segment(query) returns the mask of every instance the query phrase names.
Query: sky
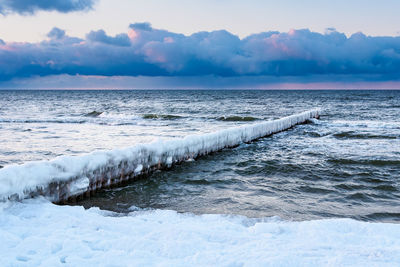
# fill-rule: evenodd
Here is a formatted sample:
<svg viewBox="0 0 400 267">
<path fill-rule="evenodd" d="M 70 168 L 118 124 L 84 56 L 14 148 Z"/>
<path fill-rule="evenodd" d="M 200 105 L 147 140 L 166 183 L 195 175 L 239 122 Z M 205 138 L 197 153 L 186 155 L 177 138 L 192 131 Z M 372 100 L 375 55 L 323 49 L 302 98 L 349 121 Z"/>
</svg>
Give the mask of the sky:
<svg viewBox="0 0 400 267">
<path fill-rule="evenodd" d="M 323 0 L 283 0 L 279 1 L 257 0 L 205 0 L 199 1 L 167 0 L 148 0 L 144 1 L 126 0 L 0 0 L 0 88 L 38 87 L 81 88 L 159 88 L 163 87 L 208 88 L 220 87 L 267 88 L 378 88 L 400 88 L 400 6 L 400 1 L 344 0 L 329 1 Z"/>
</svg>

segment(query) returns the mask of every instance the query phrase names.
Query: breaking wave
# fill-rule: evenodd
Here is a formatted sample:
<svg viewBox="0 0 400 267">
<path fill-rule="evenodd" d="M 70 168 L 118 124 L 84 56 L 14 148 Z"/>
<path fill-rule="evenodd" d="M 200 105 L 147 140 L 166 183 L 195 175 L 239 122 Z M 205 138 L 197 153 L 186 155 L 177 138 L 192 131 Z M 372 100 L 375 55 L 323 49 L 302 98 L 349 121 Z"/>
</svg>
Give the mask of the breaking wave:
<svg viewBox="0 0 400 267">
<path fill-rule="evenodd" d="M 345 131 L 347 132 L 342 132 L 334 134 L 332 135 L 335 137 L 339 139 L 397 139 L 398 137 L 394 135 L 384 135 L 376 134 L 364 133 L 360 133 L 353 131 Z"/>
<path fill-rule="evenodd" d="M 52 118 L 38 119 L 14 119 L 0 118 L 0 123 L 28 123 L 26 124 L 33 123 L 63 123 L 80 124 L 88 122 L 88 120 L 84 118 L 80 118 L 78 117 L 76 118 L 56 118 L 50 119 Z"/>
<path fill-rule="evenodd" d="M 183 117 L 178 115 L 162 114 L 145 114 L 141 117 L 144 119 L 156 119 L 169 120 L 173 120 L 185 118 Z"/>
<path fill-rule="evenodd" d="M 135 125 L 140 118 L 137 116 L 130 116 L 114 114 L 106 114 L 102 112 L 92 111 L 92 112 L 78 116 L 53 117 L 53 118 L 26 118 L 21 119 L 15 118 L 0 118 L 0 123 L 7 123 L 30 124 L 40 123 L 49 124 L 47 123 L 56 124 L 81 124 L 88 123 L 104 125 Z"/>
<path fill-rule="evenodd" d="M 91 112 L 90 112 L 84 115 L 86 117 L 96 117 L 100 116 L 103 112 L 93 111 Z"/>
<path fill-rule="evenodd" d="M 217 118 L 217 120 L 222 121 L 235 121 L 239 122 L 244 121 L 244 122 L 251 121 L 255 121 L 260 119 L 258 118 L 257 118 L 249 116 L 244 116 L 246 117 L 240 116 L 231 116 L 225 117 L 226 116 Z"/>
</svg>

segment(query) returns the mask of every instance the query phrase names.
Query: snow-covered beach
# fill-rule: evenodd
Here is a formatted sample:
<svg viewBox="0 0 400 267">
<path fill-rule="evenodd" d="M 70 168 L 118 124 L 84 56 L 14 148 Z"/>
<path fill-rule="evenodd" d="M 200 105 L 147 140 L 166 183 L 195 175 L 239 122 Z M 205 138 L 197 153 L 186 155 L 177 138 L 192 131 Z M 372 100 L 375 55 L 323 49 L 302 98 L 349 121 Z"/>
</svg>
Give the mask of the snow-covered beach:
<svg viewBox="0 0 400 267">
<path fill-rule="evenodd" d="M 0 266 L 186 266 L 190 265 L 203 266 L 373 266 L 397 266 L 400 261 L 400 225 L 362 222 L 349 219 L 336 219 L 295 222 L 281 220 L 277 218 L 251 219 L 243 216 L 225 215 L 205 215 L 181 214 L 174 211 L 164 210 L 136 211 L 122 215 L 93 208 L 88 210 L 78 206 L 57 206 L 43 199 L 20 202 L 0 203 Z"/>
</svg>

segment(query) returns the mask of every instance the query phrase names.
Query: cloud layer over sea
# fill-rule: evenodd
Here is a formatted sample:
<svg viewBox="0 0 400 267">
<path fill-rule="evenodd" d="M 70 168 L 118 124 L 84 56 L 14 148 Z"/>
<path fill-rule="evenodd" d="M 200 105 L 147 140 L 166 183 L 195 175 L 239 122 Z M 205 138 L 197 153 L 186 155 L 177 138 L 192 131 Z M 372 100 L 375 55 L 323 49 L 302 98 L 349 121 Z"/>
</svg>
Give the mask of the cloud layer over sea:
<svg viewBox="0 0 400 267">
<path fill-rule="evenodd" d="M 103 30 L 91 31 L 83 38 L 70 36 L 62 29 L 55 28 L 50 31 L 46 40 L 37 43 L 15 42 L 5 42 L 0 39 L 0 81 L 6 81 L 14 78 L 55 75 L 138 76 L 182 77 L 211 75 L 217 77 L 241 77 L 245 76 L 296 77 L 343 75 L 366 77 L 382 81 L 396 80 L 400 73 L 400 37 L 373 37 L 358 33 L 348 36 L 333 29 L 328 29 L 322 34 L 305 29 L 286 32 L 264 32 L 250 35 L 242 39 L 226 30 L 195 33 L 189 36 L 153 28 L 149 23 L 134 23 L 129 26 L 128 32 L 110 36 Z"/>
</svg>

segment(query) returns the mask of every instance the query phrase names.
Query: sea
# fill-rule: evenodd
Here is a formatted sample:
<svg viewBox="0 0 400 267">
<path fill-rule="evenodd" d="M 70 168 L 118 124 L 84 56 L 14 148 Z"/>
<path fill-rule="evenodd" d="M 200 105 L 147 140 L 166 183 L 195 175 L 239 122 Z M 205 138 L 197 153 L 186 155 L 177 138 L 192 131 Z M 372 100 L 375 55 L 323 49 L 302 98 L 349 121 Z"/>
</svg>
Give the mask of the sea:
<svg viewBox="0 0 400 267">
<path fill-rule="evenodd" d="M 274 119 L 316 108 L 322 108 L 322 115 L 319 121 L 297 126 L 291 129 L 233 149 L 228 149 L 153 174 L 146 178 L 123 187 L 104 191 L 79 203 L 86 207 L 94 206 L 118 212 L 127 212 L 134 206 L 141 208 L 175 210 L 179 212 L 230 214 L 237 214 L 252 217 L 278 216 L 285 219 L 302 220 L 342 217 L 368 221 L 400 222 L 400 91 L 271 91 L 249 90 L 139 90 L 117 91 L 17 91 L 0 91 L 0 165 L 19 164 L 31 161 L 49 160 L 62 155 L 79 155 L 97 150 L 108 150 L 132 146 L 139 143 L 146 143 L 159 139 L 181 138 L 187 135 L 211 132 L 222 129 Z"/>
<path fill-rule="evenodd" d="M 68 206 L 58 207 L 42 199 L 31 202 L 1 204 L 0 236 L 7 240 L 2 250 L 16 256 L 12 259 L 21 264 L 43 263 L 43 259 L 55 255 L 56 262 L 78 264 L 89 255 L 97 257 L 98 263 L 105 263 L 96 253 L 100 250 L 115 248 L 118 243 L 109 244 L 118 235 L 116 231 L 132 232 L 134 228 L 125 229 L 128 217 L 138 228 L 154 234 L 144 237 L 137 233 L 128 240 L 124 249 L 129 248 L 133 239 L 137 241 L 131 252 L 140 247 L 145 253 L 135 257 L 137 265 L 155 263 L 154 255 L 160 255 L 161 263 L 183 265 L 191 263 L 195 264 L 241 266 L 245 263 L 281 265 L 336 264 L 362 265 L 374 262 L 376 266 L 391 265 L 400 259 L 400 150 L 400 91 L 390 90 L 129 90 L 0 90 L 0 170 L 6 166 L 36 161 L 45 161 L 66 155 L 80 156 L 93 151 L 124 148 L 161 139 L 166 140 L 221 130 L 283 117 L 316 108 L 322 109 L 320 118 L 273 135 L 176 165 L 120 187 L 102 190 L 95 195 Z M 17 246 L 9 247 L 19 243 L 9 236 L 12 232 L 21 239 L 21 231 L 4 225 L 23 224 L 29 220 L 35 223 L 23 233 L 43 237 L 44 230 L 38 234 L 31 228 L 43 224 L 74 233 L 82 226 L 101 225 L 89 230 L 101 235 L 96 241 L 79 237 L 75 248 L 91 250 L 77 260 L 67 253 L 65 241 L 59 248 L 56 237 L 47 252 L 33 251 L 28 241 L 24 255 Z M 292 250 L 300 249 L 298 254 L 283 253 L 285 247 L 279 241 L 301 240 Z M 61 226 L 56 222 L 69 213 L 74 215 Z M 263 258 L 272 245 L 276 258 Z M 309 238 L 315 241 L 314 250 L 304 243 Z M 252 244 L 239 253 L 235 250 L 243 244 Z M 344 240 L 342 234 L 349 234 L 355 243 Z M 234 237 L 240 232 L 251 228 L 253 232 Z M 371 233 L 382 233 L 369 240 L 364 239 Z M 106 228 L 111 218 L 116 228 Z M 208 227 L 220 235 L 215 236 L 207 232 Z M 164 247 L 172 242 L 177 250 Z M 133 255 L 123 254 L 122 258 L 132 259 Z M 107 238 L 102 230 L 112 233 Z M 264 248 L 265 252 L 257 251 L 257 247 Z M 174 238 L 184 243 L 173 243 Z M 265 225 L 255 230 L 255 225 Z"/>
</svg>

